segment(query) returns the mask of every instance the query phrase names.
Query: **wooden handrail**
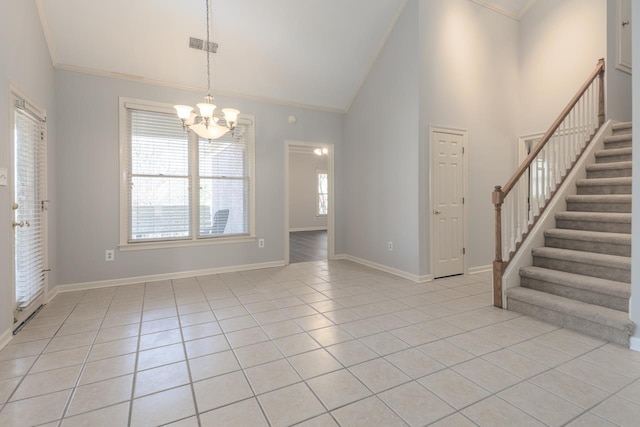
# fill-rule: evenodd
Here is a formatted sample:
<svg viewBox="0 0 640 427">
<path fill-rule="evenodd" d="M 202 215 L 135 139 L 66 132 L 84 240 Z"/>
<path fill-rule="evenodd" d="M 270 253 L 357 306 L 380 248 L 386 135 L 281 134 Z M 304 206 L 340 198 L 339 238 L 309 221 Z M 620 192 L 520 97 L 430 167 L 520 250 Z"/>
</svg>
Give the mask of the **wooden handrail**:
<svg viewBox="0 0 640 427">
<path fill-rule="evenodd" d="M 508 259 L 504 259 L 502 236 L 502 209 L 505 199 L 521 178 L 546 147 L 548 143 L 597 78 L 599 79 L 598 96 L 598 128 L 604 124 L 605 115 L 604 82 L 605 60 L 600 58 L 596 67 L 576 94 L 556 119 L 537 145 L 532 150 L 504 187 L 496 186 L 492 195 L 492 202 L 495 207 L 495 259 L 493 263 L 494 306 L 502 308 L 502 278 L 513 253 L 507 255 Z M 526 238 L 527 232 L 521 237 Z"/>
<path fill-rule="evenodd" d="M 604 76 L 605 63 L 605 59 L 600 59 L 596 67 L 580 89 L 561 113 L 531 152 L 516 171 L 509 181 L 503 186 L 501 191 L 503 199 L 513 188 L 517 182 L 544 148 L 553 135 L 581 98 L 595 79 L 599 76 L 602 80 Z M 601 126 L 604 122 L 604 85 L 600 83 L 599 120 Z"/>
</svg>

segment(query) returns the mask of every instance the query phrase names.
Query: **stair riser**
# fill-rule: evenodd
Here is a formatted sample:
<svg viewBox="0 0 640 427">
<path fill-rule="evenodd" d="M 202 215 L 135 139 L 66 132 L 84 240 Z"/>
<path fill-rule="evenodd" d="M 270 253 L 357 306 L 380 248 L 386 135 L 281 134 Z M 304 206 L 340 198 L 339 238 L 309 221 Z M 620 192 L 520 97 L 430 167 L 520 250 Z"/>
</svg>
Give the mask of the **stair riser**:
<svg viewBox="0 0 640 427">
<path fill-rule="evenodd" d="M 567 202 L 567 211 L 591 212 L 612 213 L 631 213 L 631 203 L 595 203 Z"/>
<path fill-rule="evenodd" d="M 545 237 L 545 246 L 554 248 L 567 249 L 579 251 L 605 254 L 630 257 L 631 255 L 631 249 L 630 245 L 623 245 L 608 243 L 569 239 L 550 237 Z"/>
<path fill-rule="evenodd" d="M 630 270 L 612 267 L 581 263 L 577 262 L 536 256 L 534 254 L 533 261 L 533 265 L 537 267 L 541 267 L 561 271 L 606 279 L 626 283 L 630 283 L 631 275 Z"/>
<path fill-rule="evenodd" d="M 604 143 L 605 149 L 610 149 L 625 148 L 632 147 L 632 143 L 631 139 L 625 141 L 607 142 Z"/>
<path fill-rule="evenodd" d="M 623 194 L 632 194 L 632 185 L 599 185 L 597 186 L 577 185 L 577 195 L 600 195 Z"/>
<path fill-rule="evenodd" d="M 632 168 L 626 168 L 624 169 L 615 169 L 599 170 L 587 171 L 587 179 L 607 178 L 611 178 L 630 177 L 632 176 Z"/>
<path fill-rule="evenodd" d="M 600 164 L 605 163 L 609 163 L 625 161 L 632 161 L 632 155 L 630 154 L 625 154 L 625 155 L 603 156 L 596 156 L 596 163 Z"/>
<path fill-rule="evenodd" d="M 565 220 L 560 220 L 556 219 L 556 228 L 590 231 L 631 234 L 631 223 L 626 223 L 607 222 L 599 221 L 587 221 Z"/>
<path fill-rule="evenodd" d="M 508 298 L 507 301 L 508 305 L 508 309 L 558 326 L 576 330 L 588 335 L 612 342 L 622 346 L 629 347 L 629 336 L 626 332 L 597 323 L 583 319 L 561 313 L 541 307 L 535 306 L 519 300 Z"/>
<path fill-rule="evenodd" d="M 565 286 L 555 283 L 542 280 L 538 280 L 526 277 L 521 277 L 521 286 L 540 291 L 591 304 L 593 304 L 620 311 L 628 312 L 629 306 L 629 299 L 610 295 L 606 295 L 595 292 Z"/>
</svg>

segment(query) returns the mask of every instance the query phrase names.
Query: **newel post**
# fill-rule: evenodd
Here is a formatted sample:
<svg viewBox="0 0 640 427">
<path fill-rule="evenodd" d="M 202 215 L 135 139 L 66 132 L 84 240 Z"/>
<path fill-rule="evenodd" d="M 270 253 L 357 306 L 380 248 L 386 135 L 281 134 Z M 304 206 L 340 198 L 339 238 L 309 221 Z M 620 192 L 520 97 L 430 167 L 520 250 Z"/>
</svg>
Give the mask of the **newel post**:
<svg viewBox="0 0 640 427">
<path fill-rule="evenodd" d="M 599 87 L 599 96 L 598 115 L 598 119 L 599 127 L 603 125 L 605 121 L 605 84 L 604 80 L 605 70 L 605 60 L 600 58 L 601 65 L 602 63 L 601 69 L 598 75 Z"/>
<path fill-rule="evenodd" d="M 502 248 L 502 207 L 505 196 L 501 186 L 496 186 L 492 195 L 492 202 L 495 207 L 495 259 L 493 263 L 493 284 L 494 306 L 501 308 L 503 307 L 502 298 L 502 279 L 506 263 L 503 261 Z"/>
</svg>

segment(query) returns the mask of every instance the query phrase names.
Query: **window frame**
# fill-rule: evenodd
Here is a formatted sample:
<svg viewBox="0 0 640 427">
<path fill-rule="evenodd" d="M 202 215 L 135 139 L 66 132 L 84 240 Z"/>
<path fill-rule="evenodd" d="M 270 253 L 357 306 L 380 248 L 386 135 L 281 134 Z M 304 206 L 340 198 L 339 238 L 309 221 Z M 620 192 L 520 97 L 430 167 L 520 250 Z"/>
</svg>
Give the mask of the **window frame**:
<svg viewBox="0 0 640 427">
<path fill-rule="evenodd" d="M 329 208 L 328 203 L 329 205 L 329 185 L 328 178 L 329 180 L 329 175 L 327 170 L 316 170 L 316 218 L 325 218 L 328 216 Z M 319 175 L 326 175 L 327 189 L 327 193 L 320 193 L 319 188 Z M 320 213 L 320 195 L 325 195 L 327 202 L 327 213 Z"/>
<path fill-rule="evenodd" d="M 250 163 L 248 172 L 249 186 L 249 229 L 247 234 L 240 234 L 225 236 L 199 236 L 199 198 L 198 137 L 193 132 L 189 132 L 189 178 L 191 214 L 189 218 L 190 224 L 190 236 L 181 239 L 165 240 L 153 240 L 130 242 L 129 237 L 128 165 L 127 155 L 130 142 L 129 137 L 130 133 L 127 109 L 132 108 L 151 112 L 175 114 L 175 110 L 172 105 L 164 103 L 124 97 L 119 97 L 119 200 L 119 246 L 120 251 L 142 250 L 236 243 L 252 242 L 256 240 L 255 226 L 255 119 L 253 115 L 243 114 L 239 115 L 239 121 L 249 125 L 251 129 L 247 136 L 249 144 L 248 152 L 250 157 Z"/>
</svg>

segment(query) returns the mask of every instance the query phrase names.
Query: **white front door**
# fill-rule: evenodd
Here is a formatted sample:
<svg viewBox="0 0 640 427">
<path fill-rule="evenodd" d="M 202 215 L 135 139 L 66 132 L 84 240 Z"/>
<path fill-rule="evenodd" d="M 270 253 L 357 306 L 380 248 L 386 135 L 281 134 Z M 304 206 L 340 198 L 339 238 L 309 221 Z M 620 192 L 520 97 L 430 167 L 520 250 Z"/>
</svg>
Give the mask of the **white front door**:
<svg viewBox="0 0 640 427">
<path fill-rule="evenodd" d="M 464 134 L 435 131 L 432 131 L 430 139 L 431 147 L 432 192 L 431 211 L 432 218 L 433 262 L 434 278 L 456 275 L 464 273 L 464 257 L 465 253 L 464 242 L 464 193 L 465 189 L 464 180 L 464 165 L 463 161 L 464 149 Z"/>
<path fill-rule="evenodd" d="M 12 99 L 11 112 L 13 136 L 12 147 L 12 202 L 13 254 L 13 263 L 15 327 L 24 321 L 43 303 L 47 276 L 46 271 L 47 256 L 46 245 L 46 132 L 44 114 L 14 93 Z"/>
</svg>

